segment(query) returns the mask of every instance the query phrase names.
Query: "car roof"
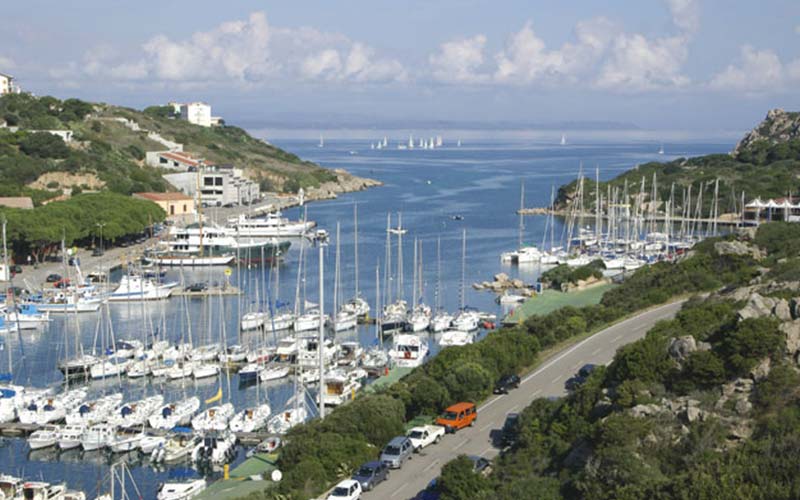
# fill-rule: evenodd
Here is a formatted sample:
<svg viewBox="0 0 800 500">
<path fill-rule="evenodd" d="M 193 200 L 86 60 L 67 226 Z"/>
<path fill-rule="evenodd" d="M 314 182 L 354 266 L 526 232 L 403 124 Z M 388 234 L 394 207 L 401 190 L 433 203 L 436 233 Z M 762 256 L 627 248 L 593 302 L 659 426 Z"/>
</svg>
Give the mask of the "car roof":
<svg viewBox="0 0 800 500">
<path fill-rule="evenodd" d="M 370 467 L 375 468 L 380 466 L 382 462 L 378 461 L 369 461 L 371 462 L 367 462 L 361 465 L 361 467 Z"/>
<path fill-rule="evenodd" d="M 408 440 L 409 439 L 405 436 L 397 436 L 392 439 L 388 444 L 389 445 L 399 445 Z"/>
<path fill-rule="evenodd" d="M 339 487 L 343 487 L 348 488 L 354 485 L 354 484 L 358 484 L 357 481 L 351 479 L 347 479 L 340 482 L 335 486 Z"/>
<path fill-rule="evenodd" d="M 461 402 L 450 406 L 445 410 L 448 411 L 452 411 L 457 412 L 475 406 L 474 403 L 468 402 Z"/>
</svg>

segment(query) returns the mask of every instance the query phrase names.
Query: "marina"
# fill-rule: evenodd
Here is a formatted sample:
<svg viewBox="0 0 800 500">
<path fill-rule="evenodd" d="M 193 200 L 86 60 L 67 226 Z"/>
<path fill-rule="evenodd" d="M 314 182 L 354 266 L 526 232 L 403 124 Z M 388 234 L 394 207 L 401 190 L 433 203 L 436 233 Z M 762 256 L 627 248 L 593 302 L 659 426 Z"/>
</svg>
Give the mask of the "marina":
<svg viewBox="0 0 800 500">
<path fill-rule="evenodd" d="M 86 402 L 116 393 L 122 394 L 121 406 L 158 395 L 164 399 L 156 408 L 195 397 L 199 402 L 191 416 L 228 404 L 234 408 L 229 417 L 268 403 L 271 417 L 285 416 L 285 423 L 316 415 L 319 396 L 318 340 L 319 313 L 332 317 L 323 348 L 326 359 L 350 372 L 353 358 L 342 350 L 345 344 L 358 351 L 365 374 L 356 376 L 361 387 L 381 386 L 396 378 L 410 366 L 435 356 L 444 346 L 478 341 L 487 333 L 481 318 L 505 318 L 509 306 L 464 284 L 501 271 L 532 284 L 541 271 L 540 265 L 499 263 L 497 257 L 518 239 L 515 192 L 522 176 L 547 176 L 555 184 L 568 181 L 577 172 L 574 158 L 555 159 L 547 150 L 520 143 L 474 143 L 468 148 L 435 148 L 410 159 L 391 149 L 355 157 L 346 153 L 359 145 L 328 138 L 324 149 L 297 141 L 286 145 L 313 160 L 383 180 L 386 186 L 285 211 L 289 220 L 311 220 L 330 233 L 328 246 L 317 247 L 312 239 L 295 238 L 279 261 L 233 262 L 225 266 L 167 268 L 163 281 L 179 283 L 165 299 L 103 302 L 91 313 L 52 313 L 45 326 L 11 335 L 5 344 L 13 354 L 13 383 L 33 389 L 67 390 L 57 364 L 82 356 L 86 368 L 108 357 L 102 378 L 87 379 L 85 367 L 69 378 L 69 391 L 84 390 Z M 26 440 L 19 436 L 0 449 L 0 461 L 9 464 L 9 472 L 40 473 L 54 483 L 61 480 L 88 493 L 97 491 L 93 479 L 106 475 L 112 459 L 108 452 L 46 448 L 30 451 Z M 161 483 L 168 481 L 171 464 L 155 463 L 142 452 L 127 452 L 131 473 L 141 490 L 153 494 Z M 332 366 L 324 372 L 327 402 L 340 405 L 352 391 L 351 381 Z M 261 431 L 235 433 L 242 445 L 222 453 L 233 468 L 245 460 L 246 448 L 273 436 L 269 424 Z M 619 148 L 595 145 L 580 153 L 599 161 L 604 178 L 628 167 L 618 164 Z M 404 300 L 406 313 L 417 311 L 429 319 L 429 327 L 391 326 L 385 305 L 400 307 Z M 306 312 L 311 325 L 308 336 L 272 326 L 278 309 L 298 318 Z M 524 238 L 540 239 L 554 223 L 556 234 L 566 229 L 565 219 L 534 218 L 528 220 Z M 353 325 L 349 316 L 334 314 L 358 296 L 371 307 Z M 27 435 L 39 428 L 17 422 L 4 424 L 3 432 Z M 540 204 L 550 196 L 550 187 L 529 188 L 528 199 Z M 243 330 L 242 321 L 247 313 L 266 313 L 260 326 Z M 144 433 L 154 438 L 172 438 L 171 430 L 147 427 Z M 319 292 L 319 254 L 324 264 L 325 288 L 322 298 Z M 117 288 L 124 274 L 121 267 L 108 273 Z M 220 463 L 205 477 L 209 483 L 221 476 Z M 726 146 L 689 145 L 684 149 L 707 151 Z M 207 289 L 187 293 L 186 286 L 207 282 Z M 253 362 L 256 378 L 248 378 L 244 367 Z M 628 155 L 647 155 L 630 144 Z M 396 370 L 381 367 L 388 360 L 395 360 Z M 280 420 L 270 426 L 276 430 L 286 428 Z M 288 349 L 288 358 L 281 362 L 281 349 Z M 189 454 L 177 463 L 192 464 Z M 133 425 L 129 438 L 142 430 Z M 109 293 L 110 287 L 97 289 L 97 294 Z M 528 170 L 532 157 L 537 168 Z M 122 358 L 128 348 L 134 356 Z"/>
</svg>

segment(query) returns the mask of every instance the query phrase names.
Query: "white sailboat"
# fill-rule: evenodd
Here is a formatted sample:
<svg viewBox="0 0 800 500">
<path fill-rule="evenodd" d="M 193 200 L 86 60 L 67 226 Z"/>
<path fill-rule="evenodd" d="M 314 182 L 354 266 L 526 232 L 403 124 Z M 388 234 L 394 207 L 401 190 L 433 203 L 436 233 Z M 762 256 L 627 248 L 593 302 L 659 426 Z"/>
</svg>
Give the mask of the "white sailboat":
<svg viewBox="0 0 800 500">
<path fill-rule="evenodd" d="M 195 412 L 199 409 L 200 401 L 195 395 L 184 400 L 173 403 L 163 406 L 155 413 L 149 417 L 148 422 L 151 427 L 161 429 L 170 429 L 178 425 L 185 425 L 189 423 Z"/>
<path fill-rule="evenodd" d="M 567 143 L 567 139 L 565 134 L 562 134 L 561 138 L 560 143 L 561 146 L 565 146 Z"/>
<path fill-rule="evenodd" d="M 271 414 L 271 409 L 269 403 L 263 403 L 255 406 L 246 408 L 235 415 L 231 420 L 229 426 L 232 432 L 253 432 L 261 429 L 265 427 Z"/>
<path fill-rule="evenodd" d="M 87 427 L 99 423 L 106 422 L 113 414 L 121 402 L 123 397 L 121 393 L 114 393 L 92 401 L 88 401 L 81 404 L 68 413 L 66 417 L 66 423 L 69 425 L 81 425 Z"/>
<path fill-rule="evenodd" d="M 108 419 L 108 423 L 116 427 L 127 428 L 143 425 L 147 422 L 148 417 L 154 413 L 157 409 L 163 405 L 164 397 L 159 394 L 153 396 L 121 405 Z"/>
<path fill-rule="evenodd" d="M 659 156 L 660 155 L 663 155 L 665 153 L 663 144 L 662 142 L 658 151 Z"/>
<path fill-rule="evenodd" d="M 320 134 L 320 137 L 318 145 L 319 148 L 323 148 L 324 146 L 324 138 L 322 134 Z"/>
<path fill-rule="evenodd" d="M 332 318 L 332 323 L 334 332 L 341 332 L 356 329 L 358 317 L 355 312 L 344 307 L 338 307 L 341 303 L 340 268 L 340 225 L 337 221 L 336 230 L 335 272 L 334 283 L 334 299 L 333 310 L 335 313 Z"/>
<path fill-rule="evenodd" d="M 225 404 L 209 407 L 191 419 L 192 428 L 198 431 L 207 431 L 214 430 L 219 431 L 227 428 L 230 420 L 234 414 L 234 406 L 230 403 L 223 403 Z"/>
</svg>

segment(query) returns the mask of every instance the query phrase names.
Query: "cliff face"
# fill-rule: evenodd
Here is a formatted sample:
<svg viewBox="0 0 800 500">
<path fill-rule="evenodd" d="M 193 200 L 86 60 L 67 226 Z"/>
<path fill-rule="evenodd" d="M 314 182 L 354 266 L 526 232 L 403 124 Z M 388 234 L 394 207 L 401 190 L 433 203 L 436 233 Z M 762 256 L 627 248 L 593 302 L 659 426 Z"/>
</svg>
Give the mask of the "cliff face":
<svg viewBox="0 0 800 500">
<path fill-rule="evenodd" d="M 783 143 L 800 138 L 800 112 L 789 112 L 779 109 L 774 109 L 769 111 L 765 119 L 757 126 L 743 137 L 736 146 L 732 152 L 733 156 L 738 157 L 741 152 L 748 149 L 757 143 L 766 142 L 770 145 Z"/>
</svg>

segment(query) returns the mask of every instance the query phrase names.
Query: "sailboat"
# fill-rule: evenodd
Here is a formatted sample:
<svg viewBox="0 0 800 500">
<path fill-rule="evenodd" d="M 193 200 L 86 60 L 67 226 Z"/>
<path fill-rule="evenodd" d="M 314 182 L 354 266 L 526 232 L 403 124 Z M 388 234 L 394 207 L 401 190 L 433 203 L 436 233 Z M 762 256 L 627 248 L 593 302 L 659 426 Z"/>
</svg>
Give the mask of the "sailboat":
<svg viewBox="0 0 800 500">
<path fill-rule="evenodd" d="M 423 294 L 422 261 L 422 243 L 415 239 L 414 246 L 414 268 L 412 289 L 413 287 L 412 309 L 409 314 L 407 322 L 407 329 L 415 333 L 427 330 L 430 324 L 431 316 L 431 308 L 424 304 Z"/>
<path fill-rule="evenodd" d="M 663 155 L 665 153 L 663 144 L 662 142 L 658 151 L 659 156 L 660 155 Z"/>
<path fill-rule="evenodd" d="M 412 135 L 409 135 L 408 146 L 407 144 L 408 149 L 414 149 L 414 143 Z"/>
<path fill-rule="evenodd" d="M 462 256 L 461 271 L 460 296 L 460 310 L 453 320 L 452 328 L 465 332 L 471 332 L 477 330 L 481 316 L 475 311 L 467 308 L 465 304 L 465 295 L 466 291 L 465 282 L 466 250 L 466 228 L 462 233 Z"/>
<path fill-rule="evenodd" d="M 567 139 L 565 134 L 562 134 L 561 138 L 560 143 L 561 146 L 565 146 L 567 143 Z"/>
<path fill-rule="evenodd" d="M 457 142 L 457 147 L 461 147 L 462 143 L 460 139 L 458 139 Z"/>
<path fill-rule="evenodd" d="M 443 309 L 441 302 L 442 289 L 441 274 L 441 239 L 437 237 L 437 281 L 435 293 L 435 314 L 431 320 L 430 327 L 431 331 L 435 333 L 442 332 L 449 328 L 452 323 L 453 317 L 452 315 Z"/>
<path fill-rule="evenodd" d="M 334 302 L 333 307 L 334 315 L 332 320 L 334 332 L 339 332 L 351 330 L 356 328 L 358 316 L 355 312 L 344 307 L 339 308 L 341 291 L 340 280 L 340 225 L 337 221 L 336 230 L 335 272 L 334 285 Z"/>
<path fill-rule="evenodd" d="M 436 136 L 436 144 L 435 142 L 436 147 L 442 147 L 443 145 L 443 139 L 441 135 L 437 135 L 439 136 Z"/>
<path fill-rule="evenodd" d="M 518 249 L 515 251 L 505 252 L 501 254 L 501 261 L 506 262 L 520 264 L 535 263 L 540 261 L 541 257 L 541 253 L 539 249 L 534 246 L 525 246 L 523 243 L 524 227 L 524 183 L 521 183 L 520 196 L 520 208 L 518 212 L 519 216 L 518 243 Z"/>
<path fill-rule="evenodd" d="M 386 299 L 386 304 L 383 308 L 381 322 L 381 329 L 384 334 L 390 334 L 403 329 L 405 325 L 408 310 L 406 301 L 403 298 L 403 268 L 402 245 L 402 236 L 407 231 L 402 226 L 402 222 L 401 215 L 398 214 L 398 224 L 397 228 L 391 228 L 391 217 L 387 214 L 387 231 L 386 244 L 387 264 L 385 270 L 387 274 L 391 272 L 391 234 L 398 235 L 397 275 L 396 278 L 396 288 L 397 298 L 393 302 L 391 296 L 392 290 L 391 279 L 389 276 L 384 280 L 387 291 L 385 295 Z"/>
<path fill-rule="evenodd" d="M 323 148 L 324 146 L 324 139 L 322 134 L 320 134 L 320 139 L 318 145 L 319 148 Z"/>
<path fill-rule="evenodd" d="M 294 394 L 287 402 L 283 411 L 273 416 L 269 421 L 267 425 L 268 432 L 272 434 L 284 434 L 293 427 L 308 420 L 309 414 L 305 399 L 305 389 L 300 383 L 296 375 L 294 381 L 295 389 Z"/>
<path fill-rule="evenodd" d="M 354 204 L 354 276 L 355 292 L 353 298 L 341 306 L 346 310 L 353 313 L 358 317 L 366 317 L 370 311 L 369 303 L 365 299 L 361 297 L 359 287 L 359 260 L 358 227 L 358 209 L 357 204 Z"/>
</svg>

